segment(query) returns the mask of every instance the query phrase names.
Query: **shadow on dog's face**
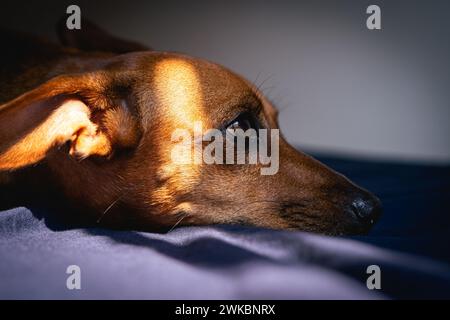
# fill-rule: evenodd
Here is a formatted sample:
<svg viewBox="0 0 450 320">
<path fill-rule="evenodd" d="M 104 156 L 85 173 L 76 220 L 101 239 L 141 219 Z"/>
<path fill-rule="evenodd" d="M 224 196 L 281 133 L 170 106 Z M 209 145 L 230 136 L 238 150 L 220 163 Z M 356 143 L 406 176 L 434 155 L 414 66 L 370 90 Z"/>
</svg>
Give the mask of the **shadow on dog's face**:
<svg viewBox="0 0 450 320">
<path fill-rule="evenodd" d="M 278 129 L 277 112 L 268 100 L 252 85 L 237 75 L 215 64 L 181 55 L 153 52 L 149 53 L 133 53 L 115 57 L 102 67 L 101 72 L 107 75 L 107 85 L 103 86 L 94 100 L 99 101 L 119 100 L 137 124 L 132 126 L 139 130 L 139 140 L 136 145 L 123 152 L 117 152 L 107 160 L 99 161 L 89 158 L 79 163 L 61 152 L 51 158 L 50 164 L 69 198 L 95 209 L 95 219 L 106 226 L 145 229 L 168 229 L 180 225 L 241 224 L 280 229 L 303 230 L 331 234 L 366 233 L 379 215 L 380 205 L 377 199 L 348 180 L 310 157 L 295 150 L 281 136 L 279 140 L 279 167 L 275 174 L 261 175 L 261 164 L 234 164 L 178 163 L 173 157 L 173 151 L 178 142 L 173 140 L 173 133 L 179 129 L 193 132 L 195 123 L 200 123 L 203 129 L 216 128 L 225 133 L 229 128 Z"/>
<path fill-rule="evenodd" d="M 380 201 L 368 192 L 352 184 L 349 180 L 308 156 L 295 150 L 281 136 L 276 140 L 277 148 L 270 139 L 271 156 L 277 153 L 272 174 L 261 174 L 267 163 L 244 164 L 196 161 L 196 124 L 205 129 L 218 129 L 225 142 L 229 140 L 228 133 L 238 129 L 253 129 L 263 133 L 256 136 L 257 143 L 278 130 L 277 112 L 270 102 L 251 84 L 239 76 L 220 66 L 203 60 L 176 54 L 157 52 L 133 52 L 119 55 L 86 52 L 75 50 L 48 49 L 43 56 L 46 67 L 29 68 L 25 90 L 34 89 L 0 107 L 4 117 L 33 120 L 19 138 L 0 125 L 0 134 L 14 141 L 0 147 L 0 165 L 6 168 L 9 152 L 18 158 L 14 151 L 23 151 L 23 141 L 33 141 L 33 146 L 40 146 L 57 130 L 66 131 L 66 122 L 75 128 L 82 128 L 71 115 L 74 111 L 92 130 L 86 134 L 77 129 L 67 143 L 71 145 L 70 153 L 64 148 L 52 148 L 45 152 L 45 159 L 54 181 L 70 203 L 85 208 L 78 211 L 78 219 L 114 228 L 131 228 L 143 230 L 168 230 L 179 225 L 241 224 L 280 229 L 302 230 L 331 234 L 357 234 L 367 232 L 380 215 Z M 185 150 L 194 150 L 187 162 L 179 162 L 173 152 L 180 143 L 173 134 L 180 131 L 192 133 L 194 138 Z M 97 41 L 85 40 L 76 48 L 92 51 L 91 45 L 117 43 L 117 39 L 109 37 L 99 42 L 101 32 L 93 27 Z M 36 163 L 45 146 L 26 157 L 18 168 Z M 117 53 L 134 51 L 143 47 L 129 42 L 119 42 Z M 36 127 L 43 133 L 44 140 L 33 137 Z M 62 108 L 57 104 L 68 99 L 76 101 Z M 59 113 L 55 126 L 50 121 Z M 58 142 L 65 141 L 57 131 Z M 243 155 L 247 160 L 250 156 L 248 150 Z M 37 60 L 37 53 L 33 53 L 33 61 Z M 66 42 L 72 42 L 71 33 Z M 13 87 L 24 85 L 22 81 Z M 202 139 L 201 145 L 202 151 L 205 143 Z"/>
</svg>

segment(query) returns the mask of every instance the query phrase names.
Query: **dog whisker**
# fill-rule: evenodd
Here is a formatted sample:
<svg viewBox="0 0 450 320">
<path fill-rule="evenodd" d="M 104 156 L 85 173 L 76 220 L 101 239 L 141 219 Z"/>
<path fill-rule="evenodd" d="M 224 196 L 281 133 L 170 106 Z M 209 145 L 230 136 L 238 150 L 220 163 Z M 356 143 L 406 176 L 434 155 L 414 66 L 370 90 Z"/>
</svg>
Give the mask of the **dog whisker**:
<svg viewBox="0 0 450 320">
<path fill-rule="evenodd" d="M 183 219 L 187 217 L 189 215 L 186 211 L 183 215 L 182 213 L 182 216 L 171 228 L 168 232 L 170 232 L 174 229 L 181 223 Z"/>
<path fill-rule="evenodd" d="M 265 83 L 273 78 L 274 74 L 271 74 L 263 80 L 259 85 L 255 85 L 255 86 L 259 91 L 263 91 L 261 89 L 262 87 Z"/>
<path fill-rule="evenodd" d="M 256 83 L 257 83 L 259 78 L 261 75 L 261 71 L 259 71 L 255 79 L 252 83 L 253 83 L 255 87 L 257 87 Z"/>
<path fill-rule="evenodd" d="M 123 195 L 122 195 L 119 197 L 110 204 L 103 212 L 97 220 L 96 223 L 99 224 L 104 217 L 117 202 L 122 199 Z"/>
</svg>

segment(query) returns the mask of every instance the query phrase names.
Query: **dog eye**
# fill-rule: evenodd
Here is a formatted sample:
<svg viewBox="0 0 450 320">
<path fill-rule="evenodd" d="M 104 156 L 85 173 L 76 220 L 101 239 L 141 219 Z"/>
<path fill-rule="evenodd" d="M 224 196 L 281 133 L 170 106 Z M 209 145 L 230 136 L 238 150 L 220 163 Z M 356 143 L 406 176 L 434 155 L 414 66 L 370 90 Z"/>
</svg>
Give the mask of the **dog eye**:
<svg viewBox="0 0 450 320">
<path fill-rule="evenodd" d="M 258 129 L 258 123 L 254 116 L 248 112 L 243 112 L 245 113 L 240 114 L 237 118 L 230 122 L 230 124 L 225 128 L 228 130 L 232 130 L 241 129 L 245 131 L 249 129 Z"/>
</svg>

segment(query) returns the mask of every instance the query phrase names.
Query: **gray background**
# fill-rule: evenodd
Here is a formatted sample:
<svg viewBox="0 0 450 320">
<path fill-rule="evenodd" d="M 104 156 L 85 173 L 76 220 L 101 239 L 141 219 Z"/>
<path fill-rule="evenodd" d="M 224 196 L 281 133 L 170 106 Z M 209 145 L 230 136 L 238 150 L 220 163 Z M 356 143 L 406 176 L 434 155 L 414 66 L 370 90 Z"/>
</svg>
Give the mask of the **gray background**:
<svg viewBox="0 0 450 320">
<path fill-rule="evenodd" d="M 283 131 L 290 142 L 311 151 L 328 152 L 366 157 L 378 157 L 405 161 L 450 162 L 449 60 L 450 52 L 450 1 L 210 1 L 116 1 L 46 1 L 32 2 L 6 1 L 1 4 L 0 25 L 54 37 L 53 26 L 69 4 L 79 4 L 83 14 L 113 33 L 145 43 L 159 50 L 179 51 L 223 64 L 258 84 L 281 110 L 280 118 Z M 366 7 L 371 4 L 378 4 L 382 10 L 382 31 L 371 31 L 366 28 Z"/>
</svg>

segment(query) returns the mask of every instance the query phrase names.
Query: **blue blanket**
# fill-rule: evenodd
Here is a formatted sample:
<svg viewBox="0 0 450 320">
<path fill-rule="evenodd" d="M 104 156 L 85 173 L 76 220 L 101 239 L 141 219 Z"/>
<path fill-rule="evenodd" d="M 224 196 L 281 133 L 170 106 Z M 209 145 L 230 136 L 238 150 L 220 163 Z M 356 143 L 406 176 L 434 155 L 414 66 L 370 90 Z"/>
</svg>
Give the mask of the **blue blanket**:
<svg viewBox="0 0 450 320">
<path fill-rule="evenodd" d="M 0 299 L 45 299 L 49 298 L 70 299 L 141 299 L 365 299 L 400 298 L 450 298 L 450 167 L 407 165 L 321 158 L 321 160 L 379 196 L 384 204 L 384 215 L 368 236 L 333 238 L 301 232 L 288 232 L 227 226 L 178 228 L 167 234 L 158 234 L 128 231 L 114 231 L 94 228 L 71 229 L 55 225 L 40 208 L 14 208 L 0 213 Z M 81 290 L 67 290 L 67 267 L 71 265 L 78 265 L 81 271 Z M 368 290 L 366 283 L 368 277 L 367 268 L 370 264 L 380 266 L 381 290 Z"/>
</svg>

